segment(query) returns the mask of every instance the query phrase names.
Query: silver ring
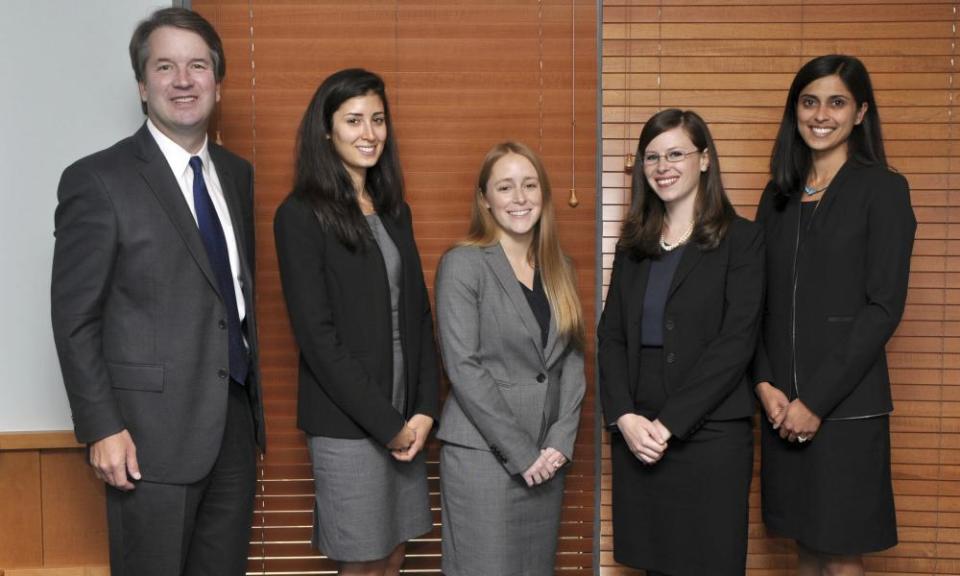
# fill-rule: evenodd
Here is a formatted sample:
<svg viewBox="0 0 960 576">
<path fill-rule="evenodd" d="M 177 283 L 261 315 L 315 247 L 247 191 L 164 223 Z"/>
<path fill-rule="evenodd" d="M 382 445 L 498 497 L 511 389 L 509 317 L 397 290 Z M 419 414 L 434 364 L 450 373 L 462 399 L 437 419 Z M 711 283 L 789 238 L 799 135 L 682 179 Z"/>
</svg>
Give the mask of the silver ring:
<svg viewBox="0 0 960 576">
<path fill-rule="evenodd" d="M 809 439 L 808 437 L 801 435 L 800 434 L 797 438 L 797 441 L 800 443 L 804 443 L 808 441 Z"/>
</svg>

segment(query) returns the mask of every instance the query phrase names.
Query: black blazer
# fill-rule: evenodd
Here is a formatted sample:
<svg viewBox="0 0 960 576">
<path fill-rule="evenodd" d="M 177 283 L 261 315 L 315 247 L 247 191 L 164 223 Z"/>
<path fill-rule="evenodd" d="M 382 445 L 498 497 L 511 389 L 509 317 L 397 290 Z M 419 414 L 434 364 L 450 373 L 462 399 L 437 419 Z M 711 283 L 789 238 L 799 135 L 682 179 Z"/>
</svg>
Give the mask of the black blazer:
<svg viewBox="0 0 960 576">
<path fill-rule="evenodd" d="M 764 227 L 767 244 L 767 298 L 762 325 L 762 337 L 754 365 L 754 382 L 770 381 L 792 399 L 798 397 L 820 418 L 839 419 L 885 414 L 893 411 L 884 347 L 901 319 L 906 299 L 910 259 L 916 226 L 906 179 L 884 167 L 860 165 L 851 160 L 842 167 L 820 201 L 799 246 L 800 196 L 793 195 L 783 210 L 776 210 L 771 185 L 763 193 L 756 219 Z"/>
<path fill-rule="evenodd" d="M 298 406 L 298 426 L 309 434 L 341 438 L 371 437 L 385 445 L 398 433 L 407 419 L 418 413 L 436 418 L 438 407 L 438 371 L 432 317 L 418 252 L 414 240 L 410 208 L 404 203 L 397 218 L 381 215 L 382 223 L 400 252 L 403 273 L 399 315 L 404 357 L 407 406 L 407 414 L 400 414 L 391 404 L 393 361 L 392 325 L 389 286 L 383 258 L 376 246 L 353 252 L 343 245 L 332 231 L 324 231 L 307 200 L 290 195 L 276 211 L 274 227 L 281 280 L 295 338 L 300 348 Z"/>
<path fill-rule="evenodd" d="M 664 314 L 663 372 L 668 399 L 656 417 L 677 437 L 686 438 L 706 420 L 725 420 L 750 417 L 755 409 L 747 371 L 755 346 L 763 297 L 763 237 L 759 226 L 738 217 L 729 226 L 727 234 L 716 249 L 703 251 L 694 244 L 687 245 L 672 281 Z M 643 300 L 650 266 L 650 259 L 638 259 L 623 250 L 616 253 L 606 304 L 598 328 L 601 403 L 607 425 L 613 425 L 624 413 L 637 412 L 643 398 L 638 398 Z"/>
<path fill-rule="evenodd" d="M 136 446 L 139 466 L 145 480 L 166 483 L 193 483 L 207 474 L 218 457 L 226 421 L 228 386 L 228 336 L 225 328 L 226 309 L 195 221 L 166 159 L 145 124 L 135 134 L 102 151 L 77 161 L 64 171 L 59 184 L 51 294 L 53 330 L 78 442 L 91 443 L 127 428 Z M 265 447 L 259 384 L 257 333 L 254 299 L 253 173 L 249 163 L 211 142 L 208 147 L 225 196 L 240 258 L 240 276 L 246 310 L 246 337 L 252 357 L 247 389 L 251 396 L 259 446 Z"/>
</svg>

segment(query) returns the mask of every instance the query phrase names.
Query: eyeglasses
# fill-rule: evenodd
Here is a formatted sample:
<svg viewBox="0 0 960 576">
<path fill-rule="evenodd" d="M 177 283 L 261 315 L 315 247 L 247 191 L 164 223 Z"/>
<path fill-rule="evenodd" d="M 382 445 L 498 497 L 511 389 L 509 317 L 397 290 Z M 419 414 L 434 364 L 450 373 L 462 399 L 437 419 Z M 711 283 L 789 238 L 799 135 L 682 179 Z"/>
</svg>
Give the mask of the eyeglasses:
<svg viewBox="0 0 960 576">
<path fill-rule="evenodd" d="M 651 152 L 645 153 L 642 158 L 645 165 L 652 166 L 658 164 L 661 158 L 665 159 L 668 163 L 677 163 L 685 160 L 689 155 L 702 153 L 698 150 L 686 152 L 679 150 L 670 150 L 661 156 L 660 154 Z"/>
</svg>

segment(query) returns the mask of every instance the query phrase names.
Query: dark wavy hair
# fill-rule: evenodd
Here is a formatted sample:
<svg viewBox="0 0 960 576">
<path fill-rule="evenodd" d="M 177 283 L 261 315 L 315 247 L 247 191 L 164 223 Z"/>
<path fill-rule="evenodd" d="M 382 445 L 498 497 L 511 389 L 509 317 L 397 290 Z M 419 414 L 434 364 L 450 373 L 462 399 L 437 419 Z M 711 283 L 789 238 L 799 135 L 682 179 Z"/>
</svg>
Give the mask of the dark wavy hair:
<svg viewBox="0 0 960 576">
<path fill-rule="evenodd" d="M 341 70 L 327 77 L 316 91 L 305 112 L 297 135 L 294 185 L 291 194 L 299 196 L 310 202 L 324 230 L 332 230 L 340 241 L 352 251 L 366 248 L 373 239 L 359 206 L 354 185 L 331 139 L 333 115 L 345 101 L 358 96 L 376 94 L 383 102 L 387 132 L 382 154 L 376 164 L 366 171 L 366 188 L 378 213 L 394 216 L 398 214 L 404 195 L 404 186 L 384 82 L 378 74 L 357 68 Z"/>
<path fill-rule="evenodd" d="M 146 63 L 149 58 L 149 39 L 152 33 L 162 27 L 172 27 L 192 32 L 200 36 L 208 46 L 212 63 L 216 83 L 220 84 L 225 76 L 226 66 L 222 41 L 215 29 L 205 18 L 192 10 L 176 7 L 157 10 L 140 22 L 133 32 L 129 45 L 129 53 L 136 80 L 141 83 L 145 81 L 145 73 Z M 141 102 L 143 113 L 147 113 L 147 103 Z"/>
<path fill-rule="evenodd" d="M 860 164 L 888 166 L 884 149 L 878 110 L 869 74 L 861 61 L 853 56 L 832 54 L 813 58 L 799 70 L 794 78 L 787 96 L 782 119 L 772 152 L 770 163 L 771 184 L 775 193 L 775 208 L 782 209 L 791 195 L 799 194 L 812 166 L 812 152 L 800 136 L 797 126 L 797 107 L 801 91 L 812 82 L 827 76 L 837 75 L 852 95 L 858 109 L 865 103 L 867 108 L 862 122 L 854 126 L 848 140 L 848 156 Z"/>
<path fill-rule="evenodd" d="M 632 176 L 632 203 L 624 222 L 618 246 L 629 251 L 637 258 L 655 257 L 661 254 L 659 240 L 665 217 L 665 205 L 649 184 L 644 173 L 643 156 L 651 141 L 664 132 L 681 127 L 698 150 L 707 152 L 710 166 L 700 176 L 696 201 L 694 231 L 691 240 L 702 249 L 714 249 L 720 243 L 736 214 L 723 188 L 719 161 L 713 139 L 705 122 L 698 114 L 690 110 L 666 109 L 654 115 L 646 122 L 640 134 Z"/>
</svg>

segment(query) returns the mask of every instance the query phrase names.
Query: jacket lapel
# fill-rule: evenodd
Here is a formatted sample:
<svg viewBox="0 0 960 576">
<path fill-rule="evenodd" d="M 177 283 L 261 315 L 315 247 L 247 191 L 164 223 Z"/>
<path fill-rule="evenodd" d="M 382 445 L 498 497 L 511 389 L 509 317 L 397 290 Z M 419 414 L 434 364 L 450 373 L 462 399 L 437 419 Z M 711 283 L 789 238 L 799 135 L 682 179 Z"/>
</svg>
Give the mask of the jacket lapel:
<svg viewBox="0 0 960 576">
<path fill-rule="evenodd" d="M 212 269 L 195 220 L 184 200 L 181 190 L 165 158 L 145 125 L 134 136 L 139 148 L 138 155 L 143 162 L 140 173 L 148 187 L 153 191 L 159 202 L 175 226 L 189 251 L 214 290 L 219 294 L 217 281 Z"/>
<path fill-rule="evenodd" d="M 638 262 L 631 280 L 632 280 L 622 297 L 625 303 L 629 306 L 628 311 L 628 325 L 630 330 L 636 329 L 636 334 L 639 335 L 640 325 L 642 318 L 643 300 L 649 275 L 650 265 L 650 258 L 644 258 Z M 639 339 L 634 339 L 628 338 L 628 341 L 635 341 L 639 342 Z M 627 258 L 632 258 L 632 256 L 627 256 Z"/>
<path fill-rule="evenodd" d="M 539 324 L 536 320 L 510 264 L 501 246 L 497 243 L 484 249 L 484 254 L 487 265 L 491 268 L 505 293 L 513 304 L 519 318 L 533 341 L 542 361 L 546 364 L 546 356 L 543 349 Z M 555 322 L 551 317 L 551 328 Z"/>
<path fill-rule="evenodd" d="M 247 253 L 248 245 L 244 239 L 248 238 L 246 227 L 247 218 L 242 209 L 239 194 L 246 192 L 241 190 L 231 166 L 222 150 L 211 142 L 208 149 L 213 161 L 227 205 L 234 233 L 235 241 L 238 250 L 241 267 L 242 288 L 245 296 L 249 296 L 254 264 Z"/>
<path fill-rule="evenodd" d="M 670 288 L 668 292 L 668 300 L 679 286 L 683 282 L 687 276 L 696 266 L 702 257 L 702 253 L 696 245 L 691 243 L 685 247 L 676 271 L 671 282 Z"/>
</svg>

